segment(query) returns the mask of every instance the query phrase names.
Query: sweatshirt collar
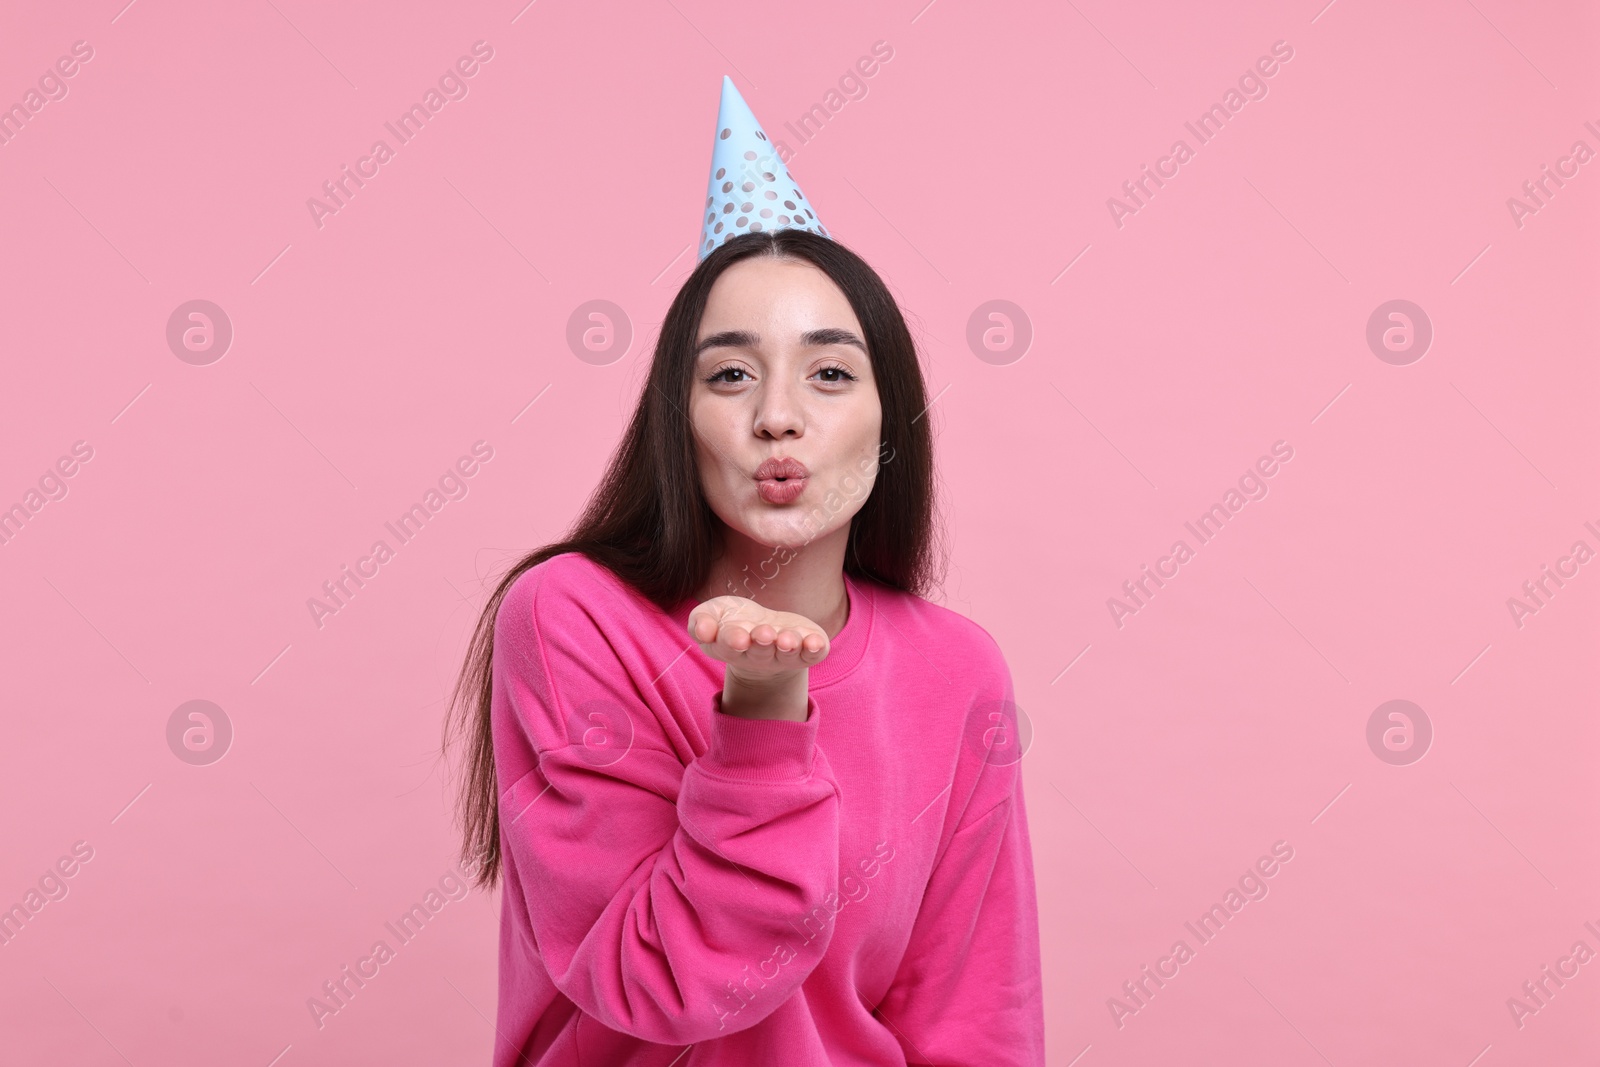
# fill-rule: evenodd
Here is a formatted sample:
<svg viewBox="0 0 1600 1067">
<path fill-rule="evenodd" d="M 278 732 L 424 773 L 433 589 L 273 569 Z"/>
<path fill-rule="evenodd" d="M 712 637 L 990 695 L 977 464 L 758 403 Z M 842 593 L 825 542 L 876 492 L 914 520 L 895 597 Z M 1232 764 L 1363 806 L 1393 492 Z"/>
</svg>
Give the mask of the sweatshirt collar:
<svg viewBox="0 0 1600 1067">
<path fill-rule="evenodd" d="M 875 622 L 877 590 L 866 583 L 858 583 L 847 572 L 844 576 L 849 604 L 849 613 L 844 627 L 831 639 L 828 657 L 819 664 L 809 668 L 808 683 L 812 689 L 838 681 L 854 670 L 862 659 Z"/>
</svg>

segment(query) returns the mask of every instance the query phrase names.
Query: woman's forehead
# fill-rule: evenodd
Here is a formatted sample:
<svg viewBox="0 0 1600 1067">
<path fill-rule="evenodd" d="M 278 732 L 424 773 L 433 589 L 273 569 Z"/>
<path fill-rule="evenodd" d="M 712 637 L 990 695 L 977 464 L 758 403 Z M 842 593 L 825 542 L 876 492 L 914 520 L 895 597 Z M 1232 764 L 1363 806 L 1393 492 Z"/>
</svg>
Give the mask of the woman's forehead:
<svg viewBox="0 0 1600 1067">
<path fill-rule="evenodd" d="M 828 329 L 846 330 L 860 337 L 861 327 L 846 296 L 825 273 L 803 261 L 758 258 L 739 262 L 726 270 L 713 286 L 698 331 L 698 341 L 726 331 L 745 331 L 767 341 L 801 341 L 804 334 Z"/>
</svg>

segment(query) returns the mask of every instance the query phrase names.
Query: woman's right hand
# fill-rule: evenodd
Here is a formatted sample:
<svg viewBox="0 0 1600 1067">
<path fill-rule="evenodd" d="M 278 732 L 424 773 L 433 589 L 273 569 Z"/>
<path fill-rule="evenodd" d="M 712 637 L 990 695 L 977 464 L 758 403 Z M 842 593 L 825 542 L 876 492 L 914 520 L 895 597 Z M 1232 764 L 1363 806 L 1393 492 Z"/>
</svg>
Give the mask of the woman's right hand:
<svg viewBox="0 0 1600 1067">
<path fill-rule="evenodd" d="M 831 642 L 823 629 L 805 616 L 766 608 L 750 598 L 728 595 L 706 599 L 689 613 L 688 632 L 706 654 L 726 664 L 722 706 L 725 713 L 804 721 L 808 694 L 806 670 L 827 658 Z"/>
</svg>

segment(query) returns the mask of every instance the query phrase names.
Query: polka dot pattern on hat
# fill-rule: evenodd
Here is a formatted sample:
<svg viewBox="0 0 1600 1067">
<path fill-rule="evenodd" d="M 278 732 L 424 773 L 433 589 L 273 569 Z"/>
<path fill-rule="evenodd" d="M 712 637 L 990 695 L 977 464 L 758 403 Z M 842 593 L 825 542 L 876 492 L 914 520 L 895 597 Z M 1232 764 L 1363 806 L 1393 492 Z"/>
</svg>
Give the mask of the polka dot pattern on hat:
<svg viewBox="0 0 1600 1067">
<path fill-rule="evenodd" d="M 792 228 L 803 229 L 831 239 L 829 231 L 823 226 L 730 78 L 724 76 L 702 234 L 698 255 L 701 260 L 728 238 L 743 233 Z"/>
</svg>

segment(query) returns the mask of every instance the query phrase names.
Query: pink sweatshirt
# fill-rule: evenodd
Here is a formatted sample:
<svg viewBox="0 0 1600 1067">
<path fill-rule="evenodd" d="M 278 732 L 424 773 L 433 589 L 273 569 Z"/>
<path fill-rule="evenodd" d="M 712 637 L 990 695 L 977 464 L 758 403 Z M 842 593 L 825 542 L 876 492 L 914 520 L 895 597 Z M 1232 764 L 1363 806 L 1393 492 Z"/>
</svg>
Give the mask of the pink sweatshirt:
<svg viewBox="0 0 1600 1067">
<path fill-rule="evenodd" d="M 809 670 L 808 720 L 746 720 L 720 712 L 724 664 L 705 655 L 686 633 L 692 598 L 667 615 L 587 556 L 566 552 L 527 571 L 509 589 L 496 618 L 492 726 L 499 783 L 503 887 L 495 1066 L 826 1067 L 917 1064 L 1043 1067 L 1043 1013 L 1036 897 L 1009 674 L 1001 650 L 983 628 L 951 610 L 874 582 L 846 578 L 851 610 L 825 661 Z"/>
</svg>

